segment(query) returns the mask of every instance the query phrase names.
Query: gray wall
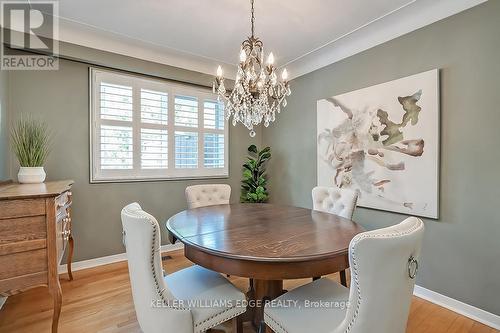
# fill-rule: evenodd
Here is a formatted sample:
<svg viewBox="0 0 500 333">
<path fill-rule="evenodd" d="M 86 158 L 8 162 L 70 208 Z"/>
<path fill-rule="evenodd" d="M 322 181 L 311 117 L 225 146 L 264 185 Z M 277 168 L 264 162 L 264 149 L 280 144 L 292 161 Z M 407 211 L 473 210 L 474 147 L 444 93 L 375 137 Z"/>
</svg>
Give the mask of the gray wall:
<svg viewBox="0 0 500 333">
<path fill-rule="evenodd" d="M 7 118 L 8 110 L 8 82 L 9 72 L 7 71 L 0 70 L 0 181 L 5 180 L 10 178 L 9 136 L 8 117 Z"/>
<path fill-rule="evenodd" d="M 168 242 L 163 222 L 170 216 L 186 208 L 184 190 L 186 186 L 201 181 L 170 181 L 108 184 L 89 184 L 89 96 L 88 65 L 72 61 L 62 60 L 58 71 L 14 71 L 10 74 L 12 119 L 17 118 L 22 113 L 32 113 L 43 117 L 50 125 L 55 134 L 53 150 L 49 157 L 45 167 L 49 180 L 60 179 L 75 179 L 74 188 L 73 223 L 75 242 L 75 260 L 84 260 L 124 252 L 121 235 L 120 209 L 130 202 L 137 201 L 160 221 L 164 245 Z M 67 44 L 63 44 L 61 48 L 63 54 L 76 57 L 80 57 L 118 68 L 179 80 L 204 84 L 210 84 L 212 76 L 117 55 Z M 239 184 L 241 173 L 241 166 L 246 155 L 246 149 L 250 143 L 260 144 L 260 133 L 251 141 L 247 130 L 239 126 L 235 127 L 230 127 L 230 179 L 206 180 L 202 182 L 229 183 L 233 188 L 232 201 L 239 200 Z M 12 168 L 12 175 L 14 179 L 19 167 L 13 157 Z"/>
<path fill-rule="evenodd" d="M 311 207 L 310 191 L 316 184 L 316 100 L 403 77 L 435 68 L 441 68 L 441 220 L 425 220 L 426 229 L 421 267 L 416 284 L 496 314 L 500 314 L 500 263 L 500 220 L 498 210 L 500 195 L 499 165 L 500 161 L 500 57 L 500 1 L 490 1 L 482 5 L 301 77 L 292 82 L 292 94 L 287 107 L 277 118 L 277 122 L 263 132 L 263 143 L 272 147 L 274 154 L 270 170 L 271 181 L 270 188 L 274 202 Z M 357 209 L 354 219 L 369 229 L 383 227 L 400 222 L 406 216 L 367 209 Z"/>
</svg>

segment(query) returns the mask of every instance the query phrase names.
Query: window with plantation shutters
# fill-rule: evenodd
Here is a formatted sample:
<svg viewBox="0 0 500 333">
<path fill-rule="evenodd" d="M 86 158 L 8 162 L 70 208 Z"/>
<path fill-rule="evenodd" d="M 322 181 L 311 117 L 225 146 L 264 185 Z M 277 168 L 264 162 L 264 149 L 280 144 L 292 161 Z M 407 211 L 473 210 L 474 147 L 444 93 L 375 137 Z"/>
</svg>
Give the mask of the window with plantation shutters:
<svg viewBox="0 0 500 333">
<path fill-rule="evenodd" d="M 90 69 L 91 93 L 91 108 L 90 112 L 91 134 L 91 182 L 137 181 L 159 179 L 228 177 L 228 131 L 224 118 L 224 108 L 222 103 L 217 101 L 214 95 L 210 90 L 161 80 L 97 69 Z"/>
</svg>

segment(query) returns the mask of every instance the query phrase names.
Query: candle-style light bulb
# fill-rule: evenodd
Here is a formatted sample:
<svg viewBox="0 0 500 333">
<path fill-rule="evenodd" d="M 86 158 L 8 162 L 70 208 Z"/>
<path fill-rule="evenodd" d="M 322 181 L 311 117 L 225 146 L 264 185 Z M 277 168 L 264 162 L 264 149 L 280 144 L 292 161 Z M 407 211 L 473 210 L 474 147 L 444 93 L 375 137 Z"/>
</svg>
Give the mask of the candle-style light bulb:
<svg viewBox="0 0 500 333">
<path fill-rule="evenodd" d="M 281 75 L 283 81 L 287 81 L 288 77 L 288 73 L 286 69 L 287 68 L 284 68 Z"/>
<path fill-rule="evenodd" d="M 270 52 L 270 53 L 267 60 L 267 64 L 269 65 L 273 65 L 274 61 L 274 56 L 272 52 Z"/>
<path fill-rule="evenodd" d="M 217 77 L 221 78 L 223 74 L 223 71 L 220 65 L 219 65 L 217 69 Z"/>
<path fill-rule="evenodd" d="M 245 50 L 243 48 L 240 53 L 240 62 L 245 62 L 247 57 L 246 54 Z"/>
</svg>

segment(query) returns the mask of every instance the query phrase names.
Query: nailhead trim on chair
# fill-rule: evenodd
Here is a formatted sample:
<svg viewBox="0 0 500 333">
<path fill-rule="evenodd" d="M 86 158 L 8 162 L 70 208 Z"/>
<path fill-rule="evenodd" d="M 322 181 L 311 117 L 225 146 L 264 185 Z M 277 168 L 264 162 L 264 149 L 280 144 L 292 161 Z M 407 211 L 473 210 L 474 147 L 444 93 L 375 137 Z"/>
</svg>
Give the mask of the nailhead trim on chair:
<svg viewBox="0 0 500 333">
<path fill-rule="evenodd" d="M 157 293 L 160 297 L 162 301 L 163 305 L 169 308 L 177 310 L 190 310 L 187 308 L 177 307 L 169 305 L 168 301 L 165 298 L 163 294 L 165 290 L 160 288 L 160 283 L 158 279 L 154 265 L 155 265 L 155 252 L 160 252 L 160 248 L 155 249 L 155 245 L 157 241 L 156 236 L 157 238 L 157 227 L 156 223 L 149 218 L 145 217 L 151 225 L 153 229 L 151 260 L 150 263 L 156 290 Z M 162 276 L 163 278 L 163 273 Z"/>
<path fill-rule="evenodd" d="M 157 294 L 159 295 L 161 299 L 163 304 L 169 308 L 177 310 L 191 310 L 188 308 L 176 307 L 169 305 L 163 294 L 165 290 L 160 288 L 160 284 L 154 267 L 155 261 L 155 252 L 159 252 L 161 248 L 155 249 L 156 239 L 158 233 L 156 223 L 147 218 L 151 225 L 153 229 L 152 245 L 151 260 L 151 268 L 155 284 Z M 199 327 L 210 320 L 220 315 L 233 309 L 232 307 L 221 312 L 217 313 L 201 322 L 195 324 L 195 327 Z M 243 309 L 244 310 L 236 314 L 223 319 L 213 324 L 210 328 L 218 325 L 243 313 L 247 310 Z M 197 333 L 204 332 L 205 328 L 201 330 L 197 331 Z"/>
<path fill-rule="evenodd" d="M 354 281 L 356 286 L 357 296 L 356 308 L 354 312 L 354 316 L 349 323 L 345 331 L 347 333 L 350 331 L 358 316 L 361 303 L 361 290 L 359 284 L 359 274 L 355 248 L 357 244 L 364 239 L 371 238 L 390 238 L 403 236 L 407 235 L 411 233 L 417 229 L 422 225 L 422 221 L 419 219 L 417 219 L 417 223 L 412 227 L 404 232 L 399 232 L 387 234 L 363 234 L 354 237 L 351 244 L 352 250 L 351 254 L 352 258 L 352 268 L 354 272 Z"/>
<path fill-rule="evenodd" d="M 230 316 L 227 317 L 218 321 L 218 322 L 212 324 L 210 328 L 213 327 L 214 327 L 227 321 L 238 316 L 243 313 L 247 311 L 246 310 L 245 308 L 243 311 L 237 313 L 237 314 Z M 208 321 L 224 313 L 233 309 L 234 308 L 229 308 L 210 317 L 199 323 L 195 324 L 195 327 L 201 326 L 202 325 Z M 203 329 L 196 332 L 197 333 L 205 332 L 205 329 Z"/>
<path fill-rule="evenodd" d="M 422 225 L 422 221 L 417 218 L 417 222 L 413 227 L 408 230 L 404 232 L 400 232 L 387 234 L 379 234 L 375 235 L 371 234 L 362 234 L 353 238 L 352 243 L 352 250 L 351 254 L 352 258 L 352 268 L 354 272 L 353 275 L 357 293 L 357 297 L 356 308 L 354 312 L 354 316 L 349 323 L 345 331 L 347 333 L 351 330 L 359 314 L 359 310 L 361 303 L 361 290 L 359 284 L 359 274 L 356 254 L 355 247 L 361 240 L 369 238 L 388 238 L 404 236 L 409 234 L 413 232 L 417 229 Z M 289 333 L 282 325 L 269 315 L 264 312 L 264 317 L 270 321 L 270 323 L 266 323 L 273 331 L 281 333 Z M 274 326 L 277 325 L 278 327 Z"/>
<path fill-rule="evenodd" d="M 271 323 L 265 323 L 276 333 L 288 333 L 288 331 L 278 322 L 273 318 L 267 314 L 265 312 L 263 316 L 271 321 Z M 274 326 L 275 323 L 278 327 Z"/>
</svg>

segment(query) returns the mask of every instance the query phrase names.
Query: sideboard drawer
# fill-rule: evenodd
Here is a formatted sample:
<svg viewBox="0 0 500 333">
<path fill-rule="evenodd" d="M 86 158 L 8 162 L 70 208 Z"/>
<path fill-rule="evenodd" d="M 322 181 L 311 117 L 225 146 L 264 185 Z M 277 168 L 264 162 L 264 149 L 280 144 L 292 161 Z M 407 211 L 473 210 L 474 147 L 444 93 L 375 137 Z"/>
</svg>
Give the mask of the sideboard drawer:
<svg viewBox="0 0 500 333">
<path fill-rule="evenodd" d="M 45 199 L 25 199 L 23 200 L 18 200 L 0 201 L 0 219 L 31 216 L 45 215 Z"/>
<path fill-rule="evenodd" d="M 38 239 L 46 239 L 46 225 L 45 216 L 33 216 L 31 217 L 12 218 L 6 219 L 0 219 L 0 245 L 31 240 Z"/>
<path fill-rule="evenodd" d="M 34 273 L 47 271 L 47 252 L 45 248 L 36 250 L 20 252 L 1 256 L 0 257 L 0 280 L 12 278 L 18 276 L 26 275 Z"/>
</svg>

